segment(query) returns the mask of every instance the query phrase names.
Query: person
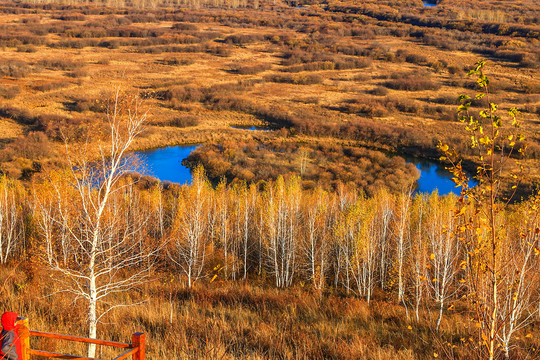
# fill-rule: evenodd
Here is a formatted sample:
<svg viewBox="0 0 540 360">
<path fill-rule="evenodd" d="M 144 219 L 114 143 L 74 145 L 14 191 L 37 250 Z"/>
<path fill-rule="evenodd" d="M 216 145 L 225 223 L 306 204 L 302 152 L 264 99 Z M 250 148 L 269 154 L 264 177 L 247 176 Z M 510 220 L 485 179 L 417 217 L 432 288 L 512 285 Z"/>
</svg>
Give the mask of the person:
<svg viewBox="0 0 540 360">
<path fill-rule="evenodd" d="M 0 359 L 5 360 L 16 360 L 21 359 L 21 344 L 19 336 L 19 326 L 16 322 L 19 314 L 12 312 L 5 312 L 1 317 L 1 323 L 3 328 L 1 334 L 1 340 Z"/>
</svg>

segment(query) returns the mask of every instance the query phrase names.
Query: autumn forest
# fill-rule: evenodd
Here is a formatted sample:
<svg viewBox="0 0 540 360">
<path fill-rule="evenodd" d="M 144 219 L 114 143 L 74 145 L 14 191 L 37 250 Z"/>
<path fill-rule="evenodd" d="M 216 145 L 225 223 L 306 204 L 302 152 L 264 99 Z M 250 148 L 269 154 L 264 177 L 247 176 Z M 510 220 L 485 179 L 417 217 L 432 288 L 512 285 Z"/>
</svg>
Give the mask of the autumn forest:
<svg viewBox="0 0 540 360">
<path fill-rule="evenodd" d="M 533 1 L 368 0 L 362 1 L 195 0 L 67 1 L 0 2 L 0 283 L 2 308 L 29 318 L 31 329 L 124 342 L 138 331 L 146 334 L 146 357 L 153 359 L 536 359 L 540 358 L 540 95 L 539 6 Z M 193 146 L 189 154 L 163 167 L 189 167 L 189 178 L 182 184 L 157 177 L 141 155 L 148 150 Z M 114 358 L 120 354 L 104 346 L 31 338 L 31 348 L 98 359 Z M 423 170 L 410 159 L 430 161 L 445 173 L 455 192 L 418 192 Z"/>
</svg>

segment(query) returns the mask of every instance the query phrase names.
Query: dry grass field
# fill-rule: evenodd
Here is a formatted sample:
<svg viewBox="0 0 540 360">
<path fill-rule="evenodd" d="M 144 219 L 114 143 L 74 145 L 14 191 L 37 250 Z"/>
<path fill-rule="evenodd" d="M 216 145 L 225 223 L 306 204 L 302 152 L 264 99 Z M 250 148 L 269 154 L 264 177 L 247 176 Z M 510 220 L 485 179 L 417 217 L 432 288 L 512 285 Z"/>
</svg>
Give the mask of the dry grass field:
<svg viewBox="0 0 540 360">
<path fill-rule="evenodd" d="M 175 9 L 100 8 L 56 5 L 25 8 L 7 3 L 2 6 L 1 96 L 3 136 L 0 158 L 2 171 L 16 177 L 34 161 L 57 166 L 62 134 L 74 137 L 93 133 L 83 130 L 102 122 L 101 105 L 117 88 L 144 96 L 151 120 L 145 133 L 135 145 L 139 149 L 194 142 L 218 143 L 224 139 L 279 139 L 284 136 L 300 142 L 323 141 L 437 158 L 435 146 L 439 140 L 450 143 L 467 157 L 467 138 L 456 116 L 457 94 L 474 92 L 474 81 L 464 74 L 479 58 L 487 58 L 491 100 L 504 108 L 517 107 L 521 112 L 522 130 L 528 140 L 529 183 L 538 177 L 540 85 L 538 77 L 538 28 L 533 2 L 511 7 L 495 5 L 487 11 L 479 1 L 469 13 L 459 5 L 443 2 L 436 8 L 423 8 L 421 3 L 395 1 L 374 8 L 369 1 L 361 7 L 344 3 L 329 7 L 311 6 L 299 8 L 267 4 L 257 10 L 250 8 L 227 9 L 210 7 L 197 10 Z M 47 135 L 38 146 L 48 149 L 20 159 L 5 149 L 8 143 L 29 142 L 25 140 L 33 131 Z M 230 125 L 267 124 L 288 130 L 256 135 L 230 128 Z M 471 25 L 477 18 L 489 31 Z M 456 18 L 461 20 L 463 29 L 455 30 Z M 434 19 L 440 22 L 438 28 L 429 23 Z M 508 20 L 508 24 L 498 22 L 501 17 Z M 18 136 L 16 123 L 23 131 Z"/>
<path fill-rule="evenodd" d="M 147 334 L 147 358 L 152 359 L 363 359 L 383 360 L 398 359 L 404 360 L 421 359 L 477 359 L 472 336 L 466 326 L 468 322 L 464 304 L 457 304 L 446 312 L 442 328 L 437 332 L 433 326 L 433 312 L 428 308 L 422 309 L 420 321 L 416 321 L 409 310 L 379 295 L 370 306 L 364 301 L 339 292 L 326 291 L 321 293 L 300 287 L 284 290 L 273 289 L 261 284 L 248 285 L 221 281 L 186 289 L 177 276 L 164 273 L 155 275 L 156 279 L 135 293 L 114 300 L 119 302 L 144 301 L 140 306 L 122 308 L 114 312 L 100 328 L 100 338 L 124 342 L 130 341 L 132 333 L 139 331 Z M 48 277 L 45 271 L 16 268 L 0 275 L 4 295 L 0 303 L 2 307 L 12 309 L 28 317 L 32 328 L 58 333 L 85 335 L 80 326 L 85 320 L 84 307 L 78 307 L 69 296 L 47 297 L 51 289 L 43 286 Z M 515 352 L 516 359 L 535 359 L 538 355 L 538 333 L 533 326 L 534 337 L 527 336 L 530 332 L 520 332 L 515 343 L 523 352 Z M 85 354 L 84 346 L 57 340 L 44 339 L 32 341 L 32 347 L 73 354 Z M 107 359 L 119 355 L 112 349 L 104 346 L 97 349 L 98 358 Z"/>
<path fill-rule="evenodd" d="M 472 278 L 489 283 L 488 273 L 502 284 L 500 314 L 524 300 L 520 313 L 528 327 L 509 332 L 511 341 L 492 335 L 500 360 L 506 356 L 501 344 L 511 344 L 509 359 L 540 359 L 539 287 L 540 241 L 539 219 L 540 195 L 519 203 L 540 185 L 540 8 L 535 0 L 431 1 L 436 7 L 426 7 L 421 0 L 310 1 L 187 1 L 69 2 L 0 2 L 0 216 L 0 307 L 26 315 L 34 329 L 87 336 L 87 298 L 54 291 L 62 290 L 61 271 L 51 271 L 55 251 L 66 269 L 85 268 L 88 245 L 65 245 L 83 234 L 100 234 L 108 260 L 119 248 L 110 239 L 118 240 L 135 260 L 111 276 L 123 280 L 147 267 L 138 252 L 153 260 L 148 280 L 109 295 L 110 304 L 139 304 L 111 311 L 98 326 L 100 338 L 127 342 L 135 330 L 148 333 L 147 359 L 486 359 L 488 321 L 478 315 L 492 304 L 473 291 Z M 479 159 L 457 114 L 459 93 L 473 96 L 479 89 L 474 77 L 465 75 L 479 59 L 485 59 L 489 96 L 472 100 L 471 110 L 476 113 L 494 101 L 502 109 L 516 108 L 527 147 L 522 160 L 524 171 L 514 204 L 496 209 L 499 203 L 467 204 L 453 196 L 406 196 L 404 188 L 418 177 L 418 171 L 400 155 L 439 160 L 438 143 L 446 143 L 464 158 L 466 170 L 474 170 Z M 107 111 L 116 92 L 143 99 L 139 112 L 148 112 L 148 120 L 129 150 L 202 143 L 187 160 L 192 169 L 202 164 L 212 185 L 225 178 L 228 185 L 213 186 L 201 177 L 195 186 L 158 185 L 149 178 L 128 186 L 129 176 L 117 178 L 101 224 L 81 203 L 104 200 L 91 179 L 88 193 L 76 191 L 66 165 L 65 145 L 98 156 L 98 145 L 108 141 Z M 200 272 L 192 288 L 181 265 L 190 227 L 199 228 Z M 277 247 L 294 258 L 289 282 L 278 282 Z M 45 340 L 32 345 L 58 352 L 85 354 L 86 348 Z M 442 299 L 438 298 L 439 270 L 446 265 L 452 272 Z M 491 252 L 483 244 L 490 225 L 498 247 Z M 490 258 L 504 263 L 500 276 L 486 264 Z M 97 358 L 113 358 L 110 350 L 98 348 Z M 492 209 L 490 224 L 478 209 Z M 517 154 L 504 166 L 518 169 Z M 270 131 L 250 131 L 238 127 L 261 126 Z M 501 179 L 510 192 L 511 172 Z M 120 107 L 133 110 L 127 99 Z"/>
</svg>

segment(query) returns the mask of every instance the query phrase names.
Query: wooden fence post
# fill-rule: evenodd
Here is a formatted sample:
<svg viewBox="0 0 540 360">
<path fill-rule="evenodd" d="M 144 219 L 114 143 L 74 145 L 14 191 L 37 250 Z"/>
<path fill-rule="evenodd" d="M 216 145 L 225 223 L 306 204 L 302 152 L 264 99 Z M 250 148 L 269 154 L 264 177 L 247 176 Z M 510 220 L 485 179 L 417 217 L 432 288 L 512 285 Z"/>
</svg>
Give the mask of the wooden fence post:
<svg viewBox="0 0 540 360">
<path fill-rule="evenodd" d="M 29 344 L 29 340 L 30 336 L 29 331 L 29 322 L 28 318 L 18 318 L 20 319 L 16 323 L 20 325 L 19 330 L 19 334 L 21 345 L 21 360 L 28 360 L 30 359 L 28 351 L 30 347 Z"/>
<path fill-rule="evenodd" d="M 145 360 L 145 334 L 143 333 L 137 332 L 132 335 L 132 343 L 133 347 L 138 347 L 139 349 L 132 357 L 133 360 Z"/>
</svg>

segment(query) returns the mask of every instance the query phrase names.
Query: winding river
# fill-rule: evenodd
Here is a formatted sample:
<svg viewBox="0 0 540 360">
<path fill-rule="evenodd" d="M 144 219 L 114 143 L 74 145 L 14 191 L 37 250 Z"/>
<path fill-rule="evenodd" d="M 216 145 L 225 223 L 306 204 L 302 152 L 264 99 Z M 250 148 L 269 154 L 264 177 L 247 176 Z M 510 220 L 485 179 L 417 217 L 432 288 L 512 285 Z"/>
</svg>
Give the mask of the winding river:
<svg viewBox="0 0 540 360">
<path fill-rule="evenodd" d="M 459 196 L 461 188 L 455 187 L 455 183 L 451 181 L 452 175 L 446 170 L 444 165 L 432 160 L 406 156 L 402 156 L 406 161 L 415 165 L 420 172 L 420 177 L 416 183 L 417 187 L 414 193 L 430 193 L 437 190 L 440 195 L 445 195 L 451 193 L 453 193 Z M 474 186 L 478 183 L 471 179 L 470 186 Z"/>
<path fill-rule="evenodd" d="M 186 158 L 198 145 L 181 145 L 136 152 L 136 154 L 140 159 L 143 164 L 144 173 L 163 181 L 181 184 L 190 184 L 192 179 L 191 172 L 189 168 L 181 164 L 182 160 Z M 430 193 L 437 189 L 439 194 L 443 195 L 451 193 L 459 194 L 459 188 L 456 188 L 451 180 L 451 176 L 444 166 L 434 161 L 404 156 L 406 161 L 414 164 L 420 172 L 420 177 L 417 183 L 416 193 Z"/>
<path fill-rule="evenodd" d="M 254 131 L 271 131 L 272 129 L 265 126 L 249 125 L 244 126 L 242 125 L 237 125 L 235 126 L 231 126 L 231 128 L 236 129 Z"/>
<path fill-rule="evenodd" d="M 139 151 L 134 153 L 141 161 L 142 173 L 156 178 L 162 181 L 166 181 L 181 184 L 190 184 L 192 179 L 191 169 L 181 164 L 182 160 L 188 157 L 191 152 L 200 145 L 194 144 L 196 145 L 187 145 L 173 146 L 142 151 Z"/>
</svg>

